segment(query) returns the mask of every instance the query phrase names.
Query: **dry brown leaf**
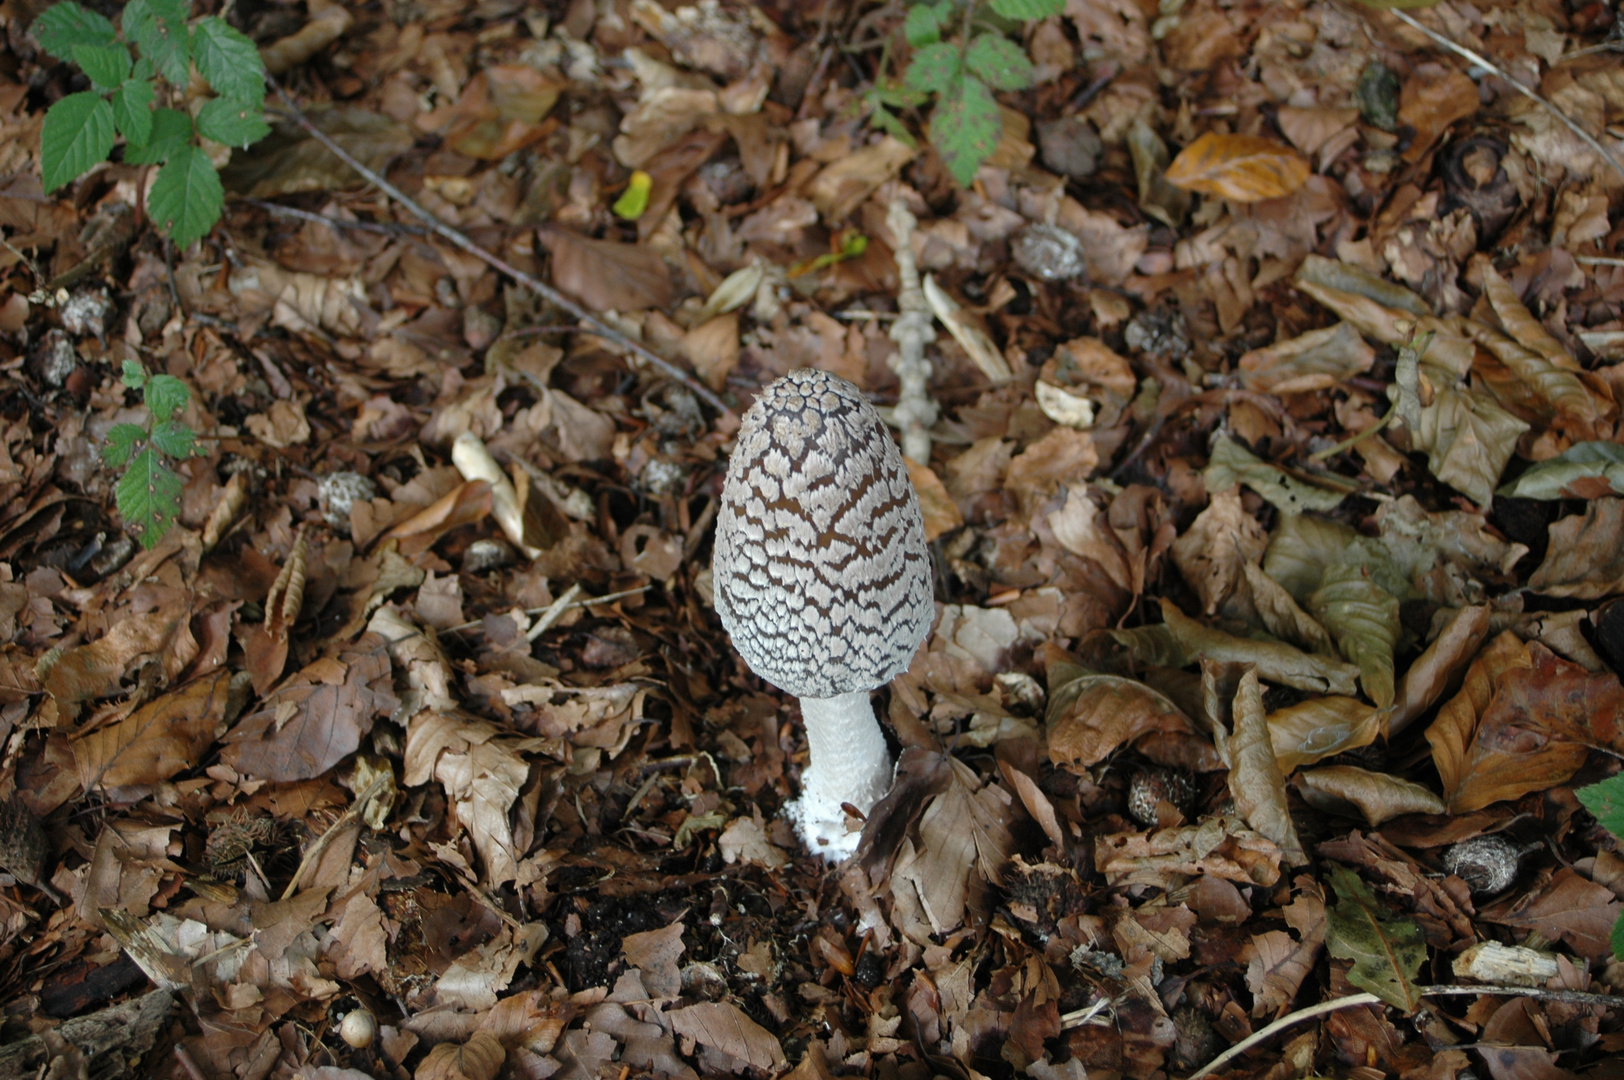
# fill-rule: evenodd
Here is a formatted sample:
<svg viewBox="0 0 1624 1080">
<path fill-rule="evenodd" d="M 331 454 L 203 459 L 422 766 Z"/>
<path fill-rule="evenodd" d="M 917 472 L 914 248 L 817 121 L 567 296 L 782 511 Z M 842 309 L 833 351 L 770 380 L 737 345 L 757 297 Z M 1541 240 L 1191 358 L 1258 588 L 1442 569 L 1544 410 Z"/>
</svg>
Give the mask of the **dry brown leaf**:
<svg viewBox="0 0 1624 1080">
<path fill-rule="evenodd" d="M 823 168 L 807 187 L 807 196 L 817 209 L 824 222 L 832 227 L 843 223 L 850 214 L 882 184 L 896 176 L 906 164 L 916 156 L 917 151 L 891 136 L 886 137 L 862 150 L 844 156 Z"/>
<path fill-rule="evenodd" d="M 1476 114 L 1481 102 L 1477 85 L 1469 78 L 1445 63 L 1427 62 L 1416 66 L 1402 88 L 1398 113 L 1399 124 L 1413 127 L 1415 134 L 1403 157 L 1410 162 L 1417 161 L 1428 152 L 1436 141 L 1453 123 Z"/>
<path fill-rule="evenodd" d="M 682 938 L 684 923 L 680 919 L 660 929 L 626 935 L 622 941 L 622 949 L 628 962 L 642 971 L 643 986 L 655 997 L 676 997 L 681 991 L 681 978 L 678 964 L 684 949 Z"/>
<path fill-rule="evenodd" d="M 752 1020 L 735 1005 L 725 1002 L 705 1002 L 663 1013 L 675 1034 L 727 1055 L 740 1065 L 734 1071 L 743 1073 L 745 1066 L 770 1074 L 775 1074 L 787 1068 L 787 1060 L 778 1039 Z"/>
<path fill-rule="evenodd" d="M 1246 579 L 1245 566 L 1260 561 L 1268 545 L 1268 536 L 1259 523 L 1243 507 L 1238 488 L 1215 493 L 1187 531 L 1172 544 L 1171 553 L 1175 564 L 1202 601 L 1205 615 L 1214 615 Z"/>
<path fill-rule="evenodd" d="M 1161 602 L 1162 614 L 1169 633 L 1185 659 L 1173 666 L 1181 666 L 1196 659 L 1255 665 L 1261 678 L 1303 690 L 1351 696 L 1355 693 L 1358 670 L 1355 666 L 1332 658 L 1307 654 L 1281 643 L 1241 638 L 1207 627 L 1183 614 L 1171 601 L 1164 598 Z"/>
<path fill-rule="evenodd" d="M 919 925 L 919 915 L 930 933 L 940 934 L 956 929 L 964 922 L 967 910 L 979 918 L 985 913 L 987 885 L 1001 883 L 1001 871 L 1015 845 L 1009 830 L 1016 814 L 1009 794 L 993 783 L 984 784 L 967 765 L 949 756 L 947 785 L 927 804 L 918 826 L 918 845 L 906 840 L 891 872 L 893 898 L 906 927 Z M 918 911 L 909 919 L 910 909 Z"/>
<path fill-rule="evenodd" d="M 1537 726 L 1540 718 L 1525 714 L 1502 692 L 1515 676 L 1534 667 L 1532 651 L 1543 647 L 1526 645 L 1508 631 L 1491 641 L 1468 670 L 1461 691 L 1442 707 L 1426 734 L 1443 786 L 1449 812 L 1457 814 L 1555 786 L 1571 778 L 1588 756 L 1584 744 L 1554 740 Z"/>
<path fill-rule="evenodd" d="M 1289 813 L 1285 781 L 1277 761 L 1263 707 L 1261 686 L 1255 669 L 1249 669 L 1242 675 L 1233 703 L 1233 731 L 1227 733 L 1215 717 L 1215 742 L 1229 769 L 1228 784 L 1239 813 L 1253 828 L 1276 844 L 1288 866 L 1304 865 L 1307 859 Z M 1211 665 L 1204 665 L 1204 685 L 1212 676 Z"/>
<path fill-rule="evenodd" d="M 1246 980 L 1255 997 L 1252 1015 L 1258 1017 L 1280 1013 L 1294 1001 L 1303 982 L 1312 970 L 1325 939 L 1327 926 L 1324 898 L 1321 886 L 1310 877 L 1300 876 L 1294 880 L 1299 894 L 1280 911 L 1289 927 L 1298 933 L 1296 939 L 1285 931 L 1273 930 L 1253 936 L 1241 955 L 1247 962 Z"/>
<path fill-rule="evenodd" d="M 1409 668 L 1401 681 L 1395 702 L 1381 717 L 1389 737 L 1404 729 L 1443 696 L 1457 688 L 1459 678 L 1488 635 L 1490 615 L 1488 607 L 1467 607 L 1458 610 L 1434 640 Z"/>
<path fill-rule="evenodd" d="M 739 317 L 736 311 L 716 316 L 688 331 L 682 342 L 682 350 L 702 380 L 713 389 L 720 391 L 737 364 L 740 356 Z"/>
<path fill-rule="evenodd" d="M 563 228 L 549 227 L 539 230 L 539 236 L 552 255 L 552 278 L 555 286 L 595 311 L 632 311 L 652 308 L 665 309 L 671 304 L 674 289 L 670 273 L 661 255 L 644 246 L 589 238 Z"/>
<path fill-rule="evenodd" d="M 1332 696 L 1308 700 L 1269 714 L 1267 720 L 1271 740 L 1281 772 L 1287 775 L 1304 765 L 1311 764 L 1345 751 L 1372 744 L 1380 732 L 1379 713 L 1375 707 L 1353 698 Z"/>
<path fill-rule="evenodd" d="M 1309 164 L 1291 148 L 1265 137 L 1207 132 L 1183 149 L 1170 164 L 1165 174 L 1167 181 L 1179 187 L 1246 203 L 1282 197 L 1295 191 L 1305 183 L 1311 172 Z"/>
<path fill-rule="evenodd" d="M 1322 811 L 1341 812 L 1354 808 L 1373 827 L 1393 818 L 1408 814 L 1444 814 L 1446 808 L 1441 798 L 1428 788 L 1393 776 L 1372 772 L 1352 766 L 1329 766 L 1302 772 L 1294 779 L 1306 802 Z"/>
<path fill-rule="evenodd" d="M 126 677 L 131 677 L 144 662 L 159 661 L 166 676 L 172 678 L 182 672 L 196 654 L 197 645 L 189 631 L 185 612 L 156 611 L 150 614 L 120 619 L 96 642 L 65 651 L 45 675 L 42 682 L 66 717 L 76 716 L 78 703 L 116 693 Z"/>
<path fill-rule="evenodd" d="M 234 678 L 222 667 L 174 692 L 163 695 L 115 722 L 72 739 L 71 746 L 82 789 L 131 787 L 157 783 L 196 766 L 223 726 L 246 700 L 246 686 L 233 687 Z"/>
<path fill-rule="evenodd" d="M 1257 392 L 1279 394 L 1307 392 L 1331 388 L 1352 376 L 1369 370 L 1375 359 L 1375 352 L 1352 325 L 1345 321 L 1328 328 L 1317 330 L 1244 354 L 1236 366 L 1242 385 Z"/>
<path fill-rule="evenodd" d="M 1598 498 L 1587 503 L 1583 514 L 1566 516 L 1548 526 L 1549 542 L 1545 558 L 1529 580 L 1529 590 L 1553 596 L 1598 599 L 1624 590 L 1624 500 L 1616 498 Z"/>
<path fill-rule="evenodd" d="M 905 457 L 904 462 L 919 499 L 924 521 L 926 540 L 931 541 L 964 525 L 964 517 L 958 506 L 953 500 L 942 480 L 930 466 Z"/>
<path fill-rule="evenodd" d="M 1103 760 L 1117 749 L 1150 733 L 1195 734 L 1195 725 L 1170 699 L 1140 682 L 1115 675 L 1088 673 L 1077 669 L 1061 682 L 1056 682 L 1057 667 L 1050 667 L 1050 703 L 1047 711 L 1049 756 L 1056 765 L 1079 772 Z"/>
<path fill-rule="evenodd" d="M 413 1080 L 494 1080 L 506 1059 L 507 1052 L 496 1038 L 488 1032 L 478 1031 L 464 1044 L 446 1042 L 435 1046 L 418 1066 Z"/>
<path fill-rule="evenodd" d="M 1279 879 L 1281 854 L 1277 846 L 1236 818 L 1211 817 L 1200 824 L 1146 833 L 1107 834 L 1096 840 L 1095 858 L 1099 871 L 1112 888 L 1130 884 L 1148 884 L 1169 890 L 1188 879 L 1208 875 L 1247 885 L 1271 886 Z"/>
<path fill-rule="evenodd" d="M 1560 867 L 1543 890 L 1520 901 L 1508 911 L 1484 911 L 1483 917 L 1496 922 L 1536 931 L 1548 940 L 1562 940 L 1588 960 L 1611 958 L 1610 935 L 1624 905 L 1610 889 L 1581 875 L 1572 868 Z"/>
</svg>

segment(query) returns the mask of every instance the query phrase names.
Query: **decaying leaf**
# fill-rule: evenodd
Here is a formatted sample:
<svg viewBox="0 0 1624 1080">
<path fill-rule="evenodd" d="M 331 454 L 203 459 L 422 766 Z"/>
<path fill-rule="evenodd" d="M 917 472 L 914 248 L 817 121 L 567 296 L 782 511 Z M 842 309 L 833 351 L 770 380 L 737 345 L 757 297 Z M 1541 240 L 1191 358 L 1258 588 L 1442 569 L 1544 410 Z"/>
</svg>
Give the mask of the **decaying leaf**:
<svg viewBox="0 0 1624 1080">
<path fill-rule="evenodd" d="M 1555 457 L 1538 463 L 1499 490 L 1497 494 L 1506 497 L 1549 500 L 1562 499 L 1601 499 L 1607 496 L 1624 495 L 1624 446 L 1609 442 L 1579 442 Z"/>
<path fill-rule="evenodd" d="M 1281 852 L 1273 843 L 1236 818 L 1212 817 L 1198 824 L 1148 833 L 1110 834 L 1097 838 L 1096 866 L 1112 887 L 1133 884 L 1147 884 L 1166 889 L 1203 874 L 1246 885 L 1271 886 L 1279 879 Z"/>
<path fill-rule="evenodd" d="M 1354 962 L 1348 974 L 1349 981 L 1408 1013 L 1419 1006 L 1421 998 L 1416 980 L 1427 955 L 1419 928 L 1410 920 L 1392 918 L 1377 902 L 1369 887 L 1352 871 L 1334 864 L 1330 869 L 1330 880 L 1339 900 L 1330 910 L 1327 946 L 1332 956 Z"/>
<path fill-rule="evenodd" d="M 1588 502 L 1582 514 L 1564 517 L 1549 527 L 1550 542 L 1544 560 L 1529 579 L 1530 589 L 1547 595 L 1595 599 L 1620 591 L 1624 586 L 1624 499 L 1605 497 Z"/>
<path fill-rule="evenodd" d="M 1161 603 L 1166 635 L 1113 631 L 1112 636 L 1131 648 L 1144 661 L 1171 667 L 1182 667 L 1199 659 L 1228 664 L 1253 664 L 1261 678 L 1305 690 L 1351 696 L 1355 691 L 1358 668 L 1330 658 L 1307 654 L 1283 643 L 1236 637 L 1203 625 L 1186 616 L 1165 598 Z M 1162 637 L 1169 651 L 1150 652 L 1144 646 L 1155 637 Z"/>
<path fill-rule="evenodd" d="M 1353 766 L 1327 766 L 1300 772 L 1294 780 L 1307 803 L 1323 811 L 1332 812 L 1356 811 L 1373 827 L 1393 818 L 1409 814 L 1443 814 L 1447 809 L 1442 799 L 1430 789 L 1419 784 L 1386 774 L 1373 772 Z"/>
<path fill-rule="evenodd" d="M 1056 765 L 1082 770 L 1104 759 L 1119 747 L 1131 743 L 1149 733 L 1194 733 L 1195 725 L 1172 701 L 1143 683 L 1114 675 L 1091 673 L 1081 669 L 1064 673 L 1064 681 L 1056 682 L 1057 668 L 1050 666 L 1051 687 L 1047 716 L 1049 754 Z"/>
<path fill-rule="evenodd" d="M 1379 713 L 1376 708 L 1352 698 L 1332 696 L 1312 699 L 1268 714 L 1267 721 L 1270 737 L 1281 772 L 1287 775 L 1304 765 L 1311 764 L 1347 750 L 1372 744 L 1380 732 Z"/>
<path fill-rule="evenodd" d="M 1256 670 L 1248 670 L 1242 675 L 1233 703 L 1233 731 L 1225 731 L 1215 717 L 1215 741 L 1229 771 L 1230 791 L 1239 813 L 1247 823 L 1278 846 L 1285 862 L 1291 866 L 1303 865 L 1307 860 L 1288 810 L 1285 780 L 1277 761 L 1262 703 L 1262 694 Z M 1204 673 L 1204 684 L 1210 677 L 1210 670 Z"/>
<path fill-rule="evenodd" d="M 628 311 L 666 307 L 670 304 L 673 288 L 669 272 L 662 257 L 651 249 L 643 246 L 589 238 L 566 229 L 546 228 L 538 234 L 552 255 L 552 276 L 554 285 L 594 311 Z"/>
<path fill-rule="evenodd" d="M 1214 436 L 1209 464 L 1203 475 L 1208 490 L 1213 493 L 1227 490 L 1239 483 L 1252 488 L 1286 514 L 1293 515 L 1311 511 L 1330 511 L 1338 507 L 1346 496 L 1347 491 L 1336 491 L 1308 482 L 1256 457 L 1220 431 Z"/>
<path fill-rule="evenodd" d="M 158 783 L 196 765 L 211 744 L 247 701 L 246 679 L 238 679 L 225 669 L 218 669 L 176 691 L 163 695 L 111 724 L 93 729 L 71 740 L 73 756 L 83 789 L 132 787 Z"/>
<path fill-rule="evenodd" d="M 1253 935 L 1243 955 L 1248 961 L 1246 980 L 1254 995 L 1253 1016 L 1260 1017 L 1279 1013 L 1292 1003 L 1306 978 L 1310 975 L 1326 936 L 1327 923 L 1323 889 L 1312 878 L 1301 876 L 1295 879 L 1299 894 L 1280 911 L 1296 937 L 1277 929 Z"/>
<path fill-rule="evenodd" d="M 1289 147 L 1263 137 L 1207 132 L 1183 149 L 1167 168 L 1165 175 L 1168 182 L 1179 187 L 1246 203 L 1286 196 L 1301 187 L 1311 173 L 1308 163 Z"/>
</svg>

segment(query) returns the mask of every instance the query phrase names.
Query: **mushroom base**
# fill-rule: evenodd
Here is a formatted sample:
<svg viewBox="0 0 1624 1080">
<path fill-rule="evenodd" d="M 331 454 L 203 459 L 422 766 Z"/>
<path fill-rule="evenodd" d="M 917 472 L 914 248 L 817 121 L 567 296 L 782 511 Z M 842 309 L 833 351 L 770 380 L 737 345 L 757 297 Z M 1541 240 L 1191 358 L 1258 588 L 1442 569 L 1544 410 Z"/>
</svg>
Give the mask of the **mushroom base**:
<svg viewBox="0 0 1624 1080">
<path fill-rule="evenodd" d="M 801 698 L 801 705 L 809 746 L 809 765 L 802 775 L 802 796 L 786 809 L 806 847 L 831 862 L 839 862 L 856 850 L 861 833 L 848 830 L 842 803 L 849 803 L 865 814 L 887 793 L 893 781 L 894 767 L 866 690 L 825 698 Z"/>
</svg>

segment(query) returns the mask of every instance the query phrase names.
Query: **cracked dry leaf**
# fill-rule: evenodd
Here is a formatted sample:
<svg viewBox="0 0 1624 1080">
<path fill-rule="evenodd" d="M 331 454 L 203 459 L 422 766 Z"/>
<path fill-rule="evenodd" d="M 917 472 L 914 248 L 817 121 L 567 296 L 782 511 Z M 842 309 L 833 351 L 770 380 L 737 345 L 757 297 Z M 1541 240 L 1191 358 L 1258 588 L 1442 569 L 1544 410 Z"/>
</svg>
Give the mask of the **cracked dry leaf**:
<svg viewBox="0 0 1624 1080">
<path fill-rule="evenodd" d="M 1247 962 L 1246 981 L 1255 998 L 1252 1015 L 1258 1017 L 1279 1013 L 1292 1003 L 1305 980 L 1312 971 L 1327 932 L 1327 915 L 1322 887 L 1309 876 L 1298 876 L 1294 882 L 1298 893 L 1292 901 L 1281 909 L 1282 916 L 1297 937 L 1279 929 L 1253 935 L 1241 956 Z"/>
<path fill-rule="evenodd" d="M 1394 698 L 1394 650 L 1401 632 L 1398 599 L 1374 581 L 1363 567 L 1343 564 L 1327 571 L 1320 586 L 1308 599 L 1309 608 L 1334 639 L 1342 656 L 1359 667 L 1361 684 L 1366 694 L 1381 707 L 1389 706 Z"/>
<path fill-rule="evenodd" d="M 1329 912 L 1327 946 L 1332 956 L 1354 962 L 1348 973 L 1348 981 L 1408 1013 L 1414 1012 L 1421 1000 L 1416 979 L 1428 953 L 1419 928 L 1411 918 L 1391 918 L 1376 900 L 1369 887 L 1351 870 L 1338 864 L 1329 867 L 1330 881 L 1339 899 Z"/>
<path fill-rule="evenodd" d="M 1237 487 L 1213 493 L 1208 504 L 1185 533 L 1172 543 L 1171 552 L 1175 564 L 1202 601 L 1204 615 L 1213 615 L 1246 581 L 1245 566 L 1260 561 L 1269 544 L 1264 528 L 1244 509 Z"/>
<path fill-rule="evenodd" d="M 1410 814 L 1444 814 L 1447 809 L 1442 799 L 1429 788 L 1391 775 L 1373 772 L 1352 766 L 1327 766 L 1299 773 L 1295 779 L 1298 790 L 1308 804 L 1324 812 L 1341 813 L 1358 812 L 1373 828 L 1392 818 Z"/>
<path fill-rule="evenodd" d="M 1234 698 L 1232 711 L 1233 731 L 1227 731 L 1217 717 L 1213 717 L 1215 743 L 1229 770 L 1228 784 L 1238 812 L 1247 823 L 1278 846 L 1285 862 L 1294 867 L 1308 862 L 1289 812 L 1285 780 L 1276 758 L 1269 727 L 1263 711 L 1262 692 L 1256 669 L 1249 669 L 1242 675 Z M 1204 689 L 1211 678 L 1211 667 L 1207 666 L 1203 673 Z"/>
<path fill-rule="evenodd" d="M 1144 883 L 1165 889 L 1175 888 L 1189 879 L 1207 875 L 1246 885 L 1272 886 L 1280 877 L 1281 849 L 1237 818 L 1213 817 L 1199 824 L 1144 833 L 1135 832 L 1103 835 L 1096 839 L 1095 861 L 1110 888 Z"/>
<path fill-rule="evenodd" d="M 114 722 L 74 737 L 70 743 L 81 785 L 87 792 L 98 786 L 109 789 L 158 783 L 197 765 L 224 726 L 230 722 L 247 701 L 247 679 L 222 667 L 176 691 L 161 696 Z"/>
<path fill-rule="evenodd" d="M 1441 779 L 1449 813 L 1458 814 L 1555 786 L 1571 778 L 1588 756 L 1585 745 L 1553 739 L 1541 726 L 1538 714 L 1527 714 L 1523 695 L 1505 691 L 1534 666 L 1533 650 L 1543 646 L 1525 644 L 1508 630 L 1490 642 L 1469 668 L 1460 691 L 1443 706 L 1425 734 Z"/>
<path fill-rule="evenodd" d="M 1410 432 L 1412 449 L 1427 453 L 1429 470 L 1436 477 L 1486 508 L 1491 502 L 1495 488 L 1522 435 L 1531 427 L 1484 394 L 1452 385 L 1448 375 L 1429 365 L 1421 365 L 1421 375 L 1432 378 L 1433 400 L 1421 407 L 1417 424 Z"/>
<path fill-rule="evenodd" d="M 1281 772 L 1287 775 L 1304 765 L 1311 764 L 1345 751 L 1372 744 L 1380 732 L 1379 712 L 1375 707 L 1353 698 L 1332 696 L 1307 700 L 1269 714 L 1266 718 L 1271 742 Z"/>
<path fill-rule="evenodd" d="M 1243 483 L 1261 495 L 1285 515 L 1294 516 L 1309 511 L 1327 512 L 1337 508 L 1349 492 L 1335 491 L 1309 483 L 1253 455 L 1237 442 L 1220 431 L 1214 435 L 1208 465 L 1202 474 L 1207 490 L 1214 493 L 1226 490 Z"/>
</svg>

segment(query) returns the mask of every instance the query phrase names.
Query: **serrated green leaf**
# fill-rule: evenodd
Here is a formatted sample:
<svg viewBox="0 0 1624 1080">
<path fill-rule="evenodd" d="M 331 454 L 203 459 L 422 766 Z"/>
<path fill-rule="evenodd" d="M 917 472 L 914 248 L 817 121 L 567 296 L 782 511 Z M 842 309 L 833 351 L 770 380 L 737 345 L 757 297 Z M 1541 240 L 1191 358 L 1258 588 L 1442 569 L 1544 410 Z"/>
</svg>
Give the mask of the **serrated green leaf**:
<svg viewBox="0 0 1624 1080">
<path fill-rule="evenodd" d="M 160 163 L 169 159 L 181 150 L 190 146 L 193 135 L 193 123 L 187 114 L 174 109 L 160 108 L 152 112 L 152 125 L 148 140 L 144 146 L 127 146 L 124 153 L 124 161 L 128 164 L 144 165 Z"/>
<path fill-rule="evenodd" d="M 87 91 L 66 96 L 50 107 L 44 120 L 41 132 L 41 171 L 44 188 L 48 192 L 76 179 L 108 156 L 114 144 L 115 130 L 112 106 L 95 92 Z"/>
<path fill-rule="evenodd" d="M 1348 974 L 1349 982 L 1370 992 L 1393 1005 L 1413 1014 L 1422 998 L 1416 980 L 1427 954 L 1419 926 L 1412 920 L 1390 918 L 1364 882 L 1354 872 L 1343 866 L 1331 865 L 1329 877 L 1340 901 L 1328 911 L 1327 947 L 1333 957 L 1355 961 Z"/>
<path fill-rule="evenodd" d="M 208 17 L 200 20 L 193 29 L 192 45 L 193 59 L 200 72 L 218 94 L 260 107 L 264 99 L 264 72 L 258 51 L 251 40 L 218 17 Z"/>
<path fill-rule="evenodd" d="M 106 91 L 116 88 L 128 77 L 132 63 L 128 50 L 120 45 L 88 45 L 78 44 L 71 47 L 72 58 L 99 89 Z"/>
<path fill-rule="evenodd" d="M 189 5 L 182 0 L 130 0 L 124 10 L 123 25 L 126 36 L 135 40 L 143 58 L 149 60 L 170 83 L 177 87 L 185 87 L 189 80 L 191 57 L 190 33 L 185 23 Z"/>
<path fill-rule="evenodd" d="M 148 214 L 182 249 L 207 234 L 220 217 L 224 200 L 223 188 L 213 165 L 200 148 L 188 145 L 177 150 L 162 167 L 148 195 Z"/>
<path fill-rule="evenodd" d="M 184 484 L 153 447 L 149 446 L 135 454 L 116 487 L 116 502 L 127 529 L 134 531 L 144 547 L 150 549 L 162 540 L 178 515 Z"/>
<path fill-rule="evenodd" d="M 1616 837 L 1624 838 L 1624 774 L 1618 774 L 1600 782 L 1577 789 L 1573 792 L 1585 808 L 1596 818 L 1599 823 Z"/>
<path fill-rule="evenodd" d="M 968 71 L 996 90 L 1010 91 L 1024 89 L 1031 85 L 1034 77 L 1034 66 L 1019 45 L 997 34 L 985 33 L 976 37 L 971 43 L 965 57 L 965 65 Z"/>
<path fill-rule="evenodd" d="M 155 426 L 151 436 L 153 445 L 163 453 L 173 458 L 185 458 L 191 456 L 195 445 L 196 435 L 187 425 L 174 420 L 167 420 Z"/>
<path fill-rule="evenodd" d="M 992 0 L 990 7 L 998 14 L 1006 18 L 1027 20 L 1044 18 L 1061 14 L 1065 7 L 1065 0 Z"/>
<path fill-rule="evenodd" d="M 882 105 L 877 103 L 872 106 L 870 120 L 877 128 L 891 135 L 910 148 L 917 148 L 917 144 L 912 134 L 900 119 Z"/>
<path fill-rule="evenodd" d="M 135 389 L 139 389 L 144 386 L 147 380 L 147 372 L 139 362 L 132 360 L 125 360 L 122 365 L 121 374 L 122 380 L 126 386 Z"/>
<path fill-rule="evenodd" d="M 904 83 L 907 88 L 920 92 L 932 92 L 945 93 L 954 85 L 961 73 L 961 57 L 958 48 L 950 43 L 938 42 L 919 49 L 915 54 L 904 77 Z"/>
<path fill-rule="evenodd" d="M 155 87 L 148 81 L 131 78 L 126 79 L 110 99 L 116 128 L 132 146 L 143 147 L 150 141 L 153 129 L 153 112 L 151 107 L 156 97 Z M 126 161 L 130 158 L 127 152 Z"/>
<path fill-rule="evenodd" d="M 100 14 L 87 10 L 72 2 L 62 2 L 45 10 L 29 28 L 48 54 L 62 60 L 72 59 L 72 48 L 77 45 L 97 47 L 111 45 L 116 41 L 116 32 L 112 23 Z"/>
<path fill-rule="evenodd" d="M 206 102 L 199 111 L 196 121 L 197 131 L 205 137 L 226 145 L 244 148 L 269 134 L 271 129 L 264 119 L 262 107 L 226 97 L 217 97 Z"/>
<path fill-rule="evenodd" d="M 189 390 L 184 382 L 177 378 L 166 374 L 158 374 L 150 377 L 145 389 L 145 404 L 157 422 L 161 424 L 169 421 L 177 414 L 186 408 L 190 399 Z"/>
<path fill-rule="evenodd" d="M 965 77 L 940 98 L 931 118 L 931 139 L 949 172 L 961 186 L 968 188 L 980 166 L 995 150 L 1002 131 L 1002 121 L 997 104 L 986 84 L 977 78 Z"/>
<path fill-rule="evenodd" d="M 135 445 L 145 438 L 147 434 L 145 429 L 135 424 L 121 423 L 110 429 L 107 435 L 107 444 L 103 447 L 102 456 L 105 463 L 114 468 L 122 467 L 128 460 Z"/>
<path fill-rule="evenodd" d="M 1366 695 L 1382 709 L 1392 704 L 1394 697 L 1394 652 L 1401 630 L 1399 600 L 1377 583 L 1359 565 L 1341 564 L 1326 570 L 1322 586 L 1309 598 L 1309 608 L 1330 633 L 1343 657 L 1360 669 L 1360 681 Z"/>
<path fill-rule="evenodd" d="M 940 41 L 940 29 L 953 10 L 950 0 L 944 2 L 933 5 L 921 3 L 909 8 L 903 24 L 904 35 L 910 46 L 917 49 Z"/>
</svg>

